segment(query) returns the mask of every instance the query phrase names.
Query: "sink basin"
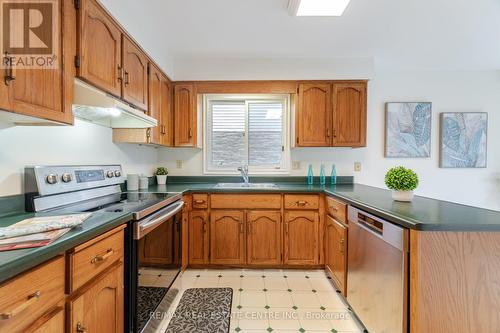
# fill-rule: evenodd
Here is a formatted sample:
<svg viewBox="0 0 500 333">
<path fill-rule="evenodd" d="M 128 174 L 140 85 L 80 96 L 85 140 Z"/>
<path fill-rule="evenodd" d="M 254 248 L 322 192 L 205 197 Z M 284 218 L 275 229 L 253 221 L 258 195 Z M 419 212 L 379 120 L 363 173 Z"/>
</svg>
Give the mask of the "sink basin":
<svg viewBox="0 0 500 333">
<path fill-rule="evenodd" d="M 216 188 L 237 189 L 251 188 L 254 189 L 273 189 L 278 188 L 278 185 L 271 183 L 247 183 L 249 184 L 241 183 L 219 183 L 214 187 Z"/>
</svg>

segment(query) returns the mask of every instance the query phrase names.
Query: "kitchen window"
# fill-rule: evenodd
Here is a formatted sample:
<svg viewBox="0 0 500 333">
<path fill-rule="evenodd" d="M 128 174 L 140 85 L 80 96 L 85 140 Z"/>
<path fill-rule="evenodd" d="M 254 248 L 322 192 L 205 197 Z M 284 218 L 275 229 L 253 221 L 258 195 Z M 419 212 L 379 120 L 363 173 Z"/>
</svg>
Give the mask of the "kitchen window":
<svg viewBox="0 0 500 333">
<path fill-rule="evenodd" d="M 237 167 L 244 165 L 248 165 L 251 174 L 266 174 L 289 173 L 289 167 L 288 120 L 290 99 L 288 95 L 240 95 L 226 94 L 224 95 L 204 95 L 204 124 L 205 128 L 204 143 L 204 173 L 209 174 L 239 174 Z"/>
</svg>

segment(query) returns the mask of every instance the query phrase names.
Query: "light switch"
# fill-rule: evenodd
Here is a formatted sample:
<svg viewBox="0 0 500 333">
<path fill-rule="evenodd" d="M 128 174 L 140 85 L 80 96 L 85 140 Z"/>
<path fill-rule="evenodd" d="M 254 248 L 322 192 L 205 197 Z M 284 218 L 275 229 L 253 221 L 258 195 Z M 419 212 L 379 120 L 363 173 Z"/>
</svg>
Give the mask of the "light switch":
<svg viewBox="0 0 500 333">
<path fill-rule="evenodd" d="M 356 172 L 360 172 L 362 167 L 361 162 L 355 162 L 354 165 L 354 171 Z"/>
<path fill-rule="evenodd" d="M 301 168 L 300 161 L 292 161 L 292 169 L 295 170 L 299 170 Z"/>
</svg>

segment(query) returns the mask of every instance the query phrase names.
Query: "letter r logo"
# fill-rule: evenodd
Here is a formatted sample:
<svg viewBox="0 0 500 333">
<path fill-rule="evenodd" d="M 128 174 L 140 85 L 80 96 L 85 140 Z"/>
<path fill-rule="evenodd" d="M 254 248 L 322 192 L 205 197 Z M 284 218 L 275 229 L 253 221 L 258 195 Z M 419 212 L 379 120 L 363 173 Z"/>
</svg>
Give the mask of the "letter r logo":
<svg viewBox="0 0 500 333">
<path fill-rule="evenodd" d="M 29 54 L 51 54 L 53 51 L 53 15 L 54 1 L 40 2 L 14 1 L 2 1 L 2 25 L 3 51 L 12 54 L 24 55 Z"/>
</svg>

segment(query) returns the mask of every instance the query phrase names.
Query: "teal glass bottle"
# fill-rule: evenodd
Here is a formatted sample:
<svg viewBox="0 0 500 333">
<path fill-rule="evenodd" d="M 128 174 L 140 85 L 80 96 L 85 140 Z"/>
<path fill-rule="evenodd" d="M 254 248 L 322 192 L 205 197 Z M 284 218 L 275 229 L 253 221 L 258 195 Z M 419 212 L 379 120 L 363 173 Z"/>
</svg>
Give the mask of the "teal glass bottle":
<svg viewBox="0 0 500 333">
<path fill-rule="evenodd" d="M 337 184 L 337 173 L 335 164 L 332 165 L 331 173 L 330 177 L 331 185 L 333 185 Z"/>
<path fill-rule="evenodd" d="M 325 169 L 324 165 L 322 164 L 321 163 L 320 172 L 320 185 L 322 185 L 322 186 L 326 184 Z"/>
<path fill-rule="evenodd" d="M 307 180 L 307 184 L 309 185 L 313 185 L 313 180 L 314 178 L 313 173 L 313 169 L 311 164 L 309 164 L 308 171 Z"/>
</svg>

